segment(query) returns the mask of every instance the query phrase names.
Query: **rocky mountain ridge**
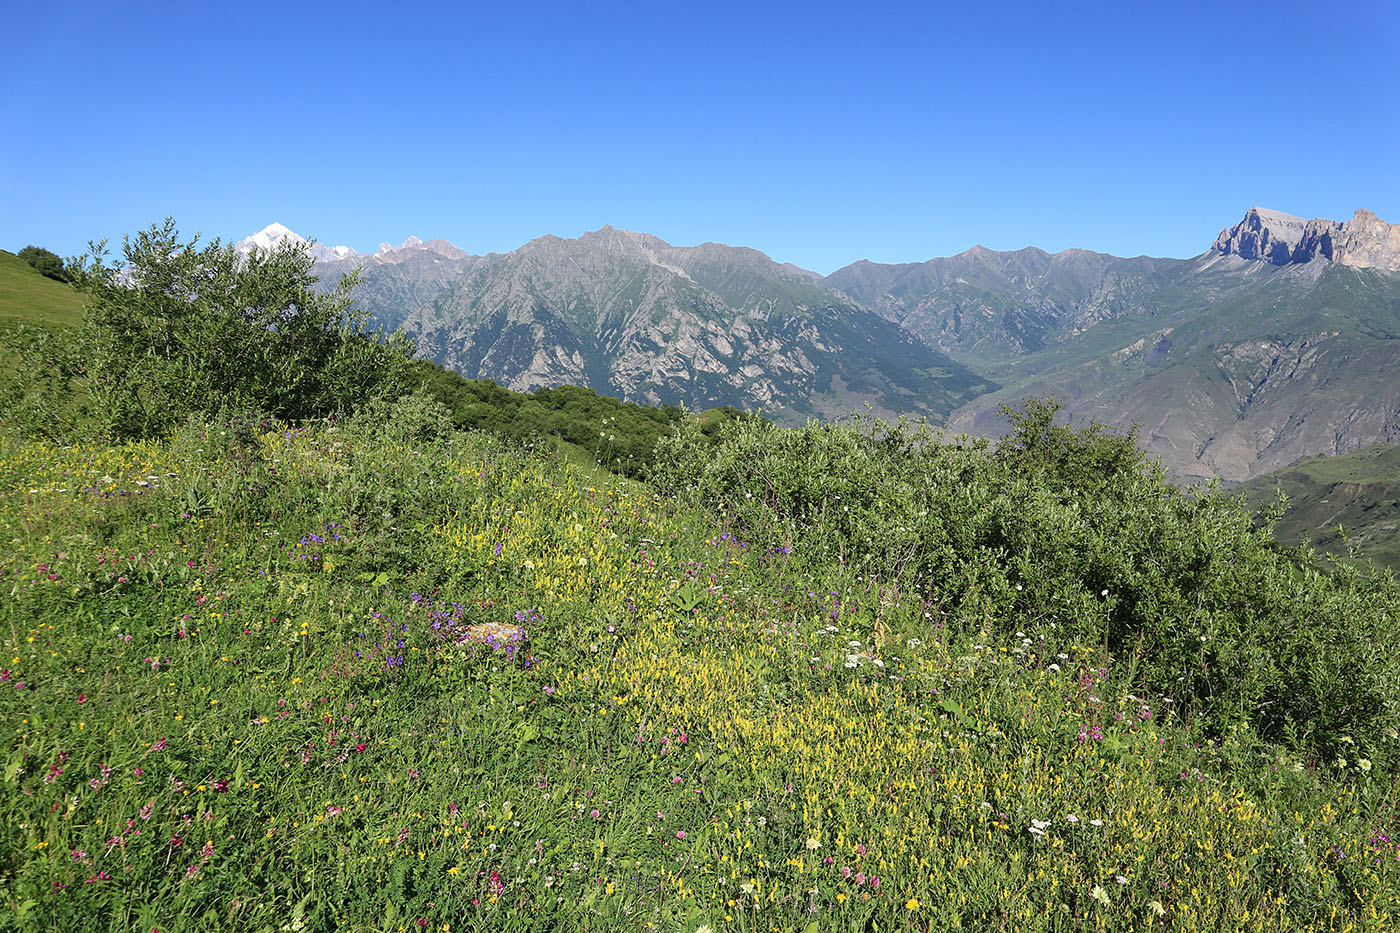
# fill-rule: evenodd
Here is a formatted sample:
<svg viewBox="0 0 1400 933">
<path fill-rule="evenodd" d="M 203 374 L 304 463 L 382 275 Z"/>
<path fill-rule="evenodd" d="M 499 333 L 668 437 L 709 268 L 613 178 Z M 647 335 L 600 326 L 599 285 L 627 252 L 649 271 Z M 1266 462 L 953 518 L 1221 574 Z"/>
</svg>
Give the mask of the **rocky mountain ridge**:
<svg viewBox="0 0 1400 933">
<path fill-rule="evenodd" d="M 1264 261 L 1277 265 L 1308 263 L 1320 260 L 1350 266 L 1400 271 L 1400 226 L 1387 223 L 1370 210 L 1358 209 L 1350 221 L 1341 222 L 1320 218 L 1309 220 L 1275 211 L 1254 207 L 1232 228 L 1221 231 L 1212 248 L 1223 254 Z"/>
<path fill-rule="evenodd" d="M 1365 209 L 1343 224 L 1255 208 L 1195 259 L 1125 258 L 1084 250 L 999 252 L 980 247 L 922 263 L 882 264 L 863 260 L 823 277 L 748 249 L 711 243 L 679 248 L 651 235 L 604 227 L 573 239 L 545 235 L 511 252 L 474 257 L 441 240 L 410 240 L 371 254 L 319 255 L 317 269 L 327 287 L 354 267 L 362 271 L 356 296 L 379 326 L 413 334 L 422 353 L 465 374 L 523 390 L 568 383 L 638 402 L 757 408 L 788 422 L 838 416 L 867 404 L 881 414 L 925 414 L 958 430 L 994 435 L 1005 429 L 997 404 L 1052 392 L 1067 403 L 1072 419 L 1141 426 L 1143 442 L 1178 478 L 1244 479 L 1307 455 L 1343 453 L 1379 441 L 1400 441 L 1400 294 L 1395 227 Z"/>
<path fill-rule="evenodd" d="M 459 281 L 406 317 L 401 326 L 417 338 L 422 353 L 472 378 L 492 378 L 519 392 L 564 383 L 587 385 L 626 400 L 708 407 L 718 404 L 760 409 L 785 420 L 836 416 L 867 402 L 882 413 L 914 412 L 939 417 L 993 384 L 861 306 L 842 299 L 801 273 L 783 267 L 757 251 L 711 243 L 677 248 L 654 236 L 606 227 L 574 239 L 543 236 L 512 252 L 479 257 Z"/>
</svg>

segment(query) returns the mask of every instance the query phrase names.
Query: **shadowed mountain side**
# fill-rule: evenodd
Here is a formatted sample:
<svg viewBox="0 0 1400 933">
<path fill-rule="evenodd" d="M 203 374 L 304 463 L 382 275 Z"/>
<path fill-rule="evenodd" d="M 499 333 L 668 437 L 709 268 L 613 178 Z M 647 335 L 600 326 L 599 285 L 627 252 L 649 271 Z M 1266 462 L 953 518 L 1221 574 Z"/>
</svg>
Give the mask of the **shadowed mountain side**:
<svg viewBox="0 0 1400 933">
<path fill-rule="evenodd" d="M 1015 371 L 1021 357 L 1073 341 L 1098 324 L 1125 316 L 1150 317 L 1154 312 L 1153 297 L 1191 268 L 1190 260 L 1139 258 L 1125 259 L 1083 250 L 1067 250 L 1053 255 L 1035 248 L 1002 253 L 976 246 L 956 256 L 920 263 L 884 266 L 864 261 L 839 269 L 822 283 L 872 308 L 934 346 L 999 379 Z"/>
</svg>

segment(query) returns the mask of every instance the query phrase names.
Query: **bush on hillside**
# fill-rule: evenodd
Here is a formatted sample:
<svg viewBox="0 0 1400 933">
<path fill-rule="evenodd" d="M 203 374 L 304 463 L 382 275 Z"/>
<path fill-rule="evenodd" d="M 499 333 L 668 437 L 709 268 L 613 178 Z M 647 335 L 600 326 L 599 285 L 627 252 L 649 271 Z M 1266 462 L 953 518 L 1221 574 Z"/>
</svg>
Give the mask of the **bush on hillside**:
<svg viewBox="0 0 1400 933">
<path fill-rule="evenodd" d="M 1269 739 L 1287 739 L 1319 755 L 1335 755 L 1345 745 L 1379 758 L 1395 746 L 1385 738 L 1400 725 L 1400 589 L 1390 575 L 1368 576 L 1354 570 L 1319 571 L 1307 557 L 1283 550 L 1237 501 L 1223 496 L 1177 490 L 1122 437 L 1096 426 L 1088 430 L 1054 427 L 1055 404 L 1031 401 L 1013 415 L 1014 434 L 993 451 L 984 441 L 951 442 L 926 428 L 879 422 L 782 430 L 762 421 L 727 424 L 717 448 L 702 452 L 688 435 L 663 442 L 652 477 L 660 489 L 722 511 L 735 535 L 764 549 L 785 548 L 812 570 L 835 561 L 851 566 L 882 587 L 921 594 L 935 626 L 970 632 L 1024 633 L 1039 644 L 1043 664 L 1056 653 L 1093 647 L 1132 669 L 1143 690 L 1168 697 L 1219 735 L 1247 722 Z"/>
<path fill-rule="evenodd" d="M 63 259 L 56 254 L 46 249 L 29 244 L 17 253 L 17 257 L 26 262 L 42 275 L 60 282 L 68 282 L 69 278 Z"/>
<path fill-rule="evenodd" d="M 346 424 L 346 430 L 353 436 L 383 444 L 389 443 L 407 447 L 418 447 L 442 442 L 450 436 L 454 427 L 450 412 L 441 402 L 425 391 L 421 389 L 395 400 L 376 399 L 361 408 Z"/>
<path fill-rule="evenodd" d="M 316 290 L 311 258 L 305 247 L 289 244 L 244 255 L 228 245 L 183 240 L 171 219 L 124 239 L 121 262 L 109 265 L 102 244 L 70 267 L 75 285 L 88 299 L 81 335 L 87 358 L 87 384 L 100 428 L 117 438 L 166 435 L 192 415 L 209 416 L 221 411 L 257 410 L 292 422 L 347 413 L 369 399 L 398 397 L 407 387 L 412 343 L 398 334 L 385 343 L 364 329 L 365 317 L 348 299 L 356 277 L 350 276 L 329 294 Z"/>
<path fill-rule="evenodd" d="M 447 408 L 456 427 L 469 430 L 480 430 L 523 443 L 537 437 L 556 439 L 582 447 L 602 465 L 617 473 L 638 479 L 650 468 L 658 440 L 677 431 L 688 416 L 677 406 L 651 406 L 625 402 L 576 385 L 543 388 L 529 394 L 511 391 L 490 380 L 471 380 L 426 360 L 418 360 L 416 376 L 424 390 Z M 723 422 L 749 416 L 727 405 L 701 414 L 697 429 L 702 437 L 713 443 Z"/>
<path fill-rule="evenodd" d="M 1026 399 L 1018 409 L 1002 402 L 998 410 L 1010 423 L 1012 431 L 997 447 L 998 457 L 1011 472 L 1034 475 L 1048 484 L 1083 493 L 1101 490 L 1120 478 L 1134 476 L 1146 468 L 1138 442 L 1136 424 L 1125 434 L 1118 434 L 1095 421 L 1085 428 L 1078 429 L 1054 423 L 1063 406 L 1053 397 Z"/>
</svg>

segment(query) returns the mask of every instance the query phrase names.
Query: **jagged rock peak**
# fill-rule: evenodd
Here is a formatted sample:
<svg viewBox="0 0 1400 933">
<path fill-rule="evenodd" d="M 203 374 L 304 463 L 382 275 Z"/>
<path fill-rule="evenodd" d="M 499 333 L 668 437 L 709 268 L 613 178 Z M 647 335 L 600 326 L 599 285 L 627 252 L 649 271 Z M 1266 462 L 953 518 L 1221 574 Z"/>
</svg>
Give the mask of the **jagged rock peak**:
<svg viewBox="0 0 1400 933">
<path fill-rule="evenodd" d="M 396 247 L 386 241 L 381 243 L 375 255 L 381 255 L 399 250 L 412 249 L 423 246 L 423 241 L 416 236 L 411 236 Z"/>
<path fill-rule="evenodd" d="M 1320 218 L 1310 220 L 1254 206 L 1237 225 L 1220 233 L 1212 248 L 1219 253 L 1283 265 L 1321 261 L 1353 266 L 1378 268 L 1390 271 L 1400 271 L 1400 226 L 1386 223 L 1370 210 L 1358 209 L 1350 221 L 1341 222 Z"/>
</svg>

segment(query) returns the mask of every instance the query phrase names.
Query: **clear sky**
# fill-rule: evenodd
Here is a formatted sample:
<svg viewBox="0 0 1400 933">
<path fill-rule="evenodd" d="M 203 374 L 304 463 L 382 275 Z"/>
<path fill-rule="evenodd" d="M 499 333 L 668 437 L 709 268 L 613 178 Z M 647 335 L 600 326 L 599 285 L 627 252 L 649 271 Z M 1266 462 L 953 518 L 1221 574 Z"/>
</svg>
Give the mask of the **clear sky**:
<svg viewBox="0 0 1400 933">
<path fill-rule="evenodd" d="M 1251 205 L 1342 220 L 1360 206 L 1400 223 L 1400 4 L 1390 0 L 1232 2 L 731 4 L 726 2 L 556 3 L 55 2 L 7 17 L 0 78 L 8 102 L 0 119 L 0 249 L 36 244 L 68 256 L 173 214 L 184 231 L 237 239 L 275 220 L 324 243 L 371 251 L 381 241 L 442 237 L 473 253 L 510 250 L 541 234 L 575 236 L 608 223 L 686 245 L 711 240 L 750 247 L 824 273 L 862 257 L 891 263 L 953 254 L 978 243 L 995 249 L 1083 247 L 1123 255 L 1195 256 Z"/>
</svg>

